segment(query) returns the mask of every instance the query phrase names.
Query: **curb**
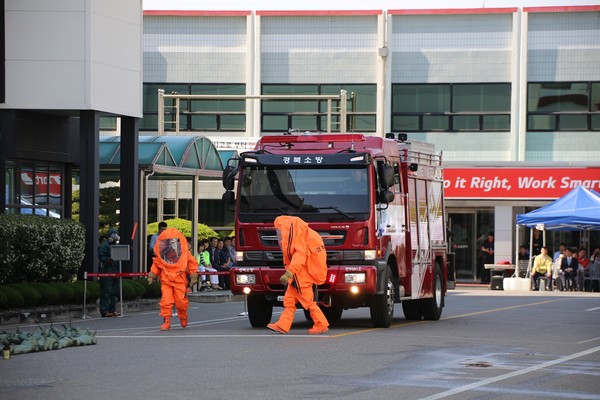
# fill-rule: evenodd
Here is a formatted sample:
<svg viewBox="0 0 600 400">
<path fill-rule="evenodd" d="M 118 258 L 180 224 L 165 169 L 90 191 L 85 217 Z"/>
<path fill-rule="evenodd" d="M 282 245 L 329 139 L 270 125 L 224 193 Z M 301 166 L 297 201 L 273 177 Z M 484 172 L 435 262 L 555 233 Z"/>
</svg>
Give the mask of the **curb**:
<svg viewBox="0 0 600 400">
<path fill-rule="evenodd" d="M 51 306 L 28 309 L 6 310 L 0 311 L 0 325 L 31 324 L 66 322 L 76 319 L 82 319 L 84 315 L 83 310 L 83 305 L 61 305 L 59 306 Z M 228 291 L 219 291 L 188 293 L 189 302 L 204 303 L 244 302 L 244 295 L 235 295 Z M 159 310 L 159 306 L 160 298 L 155 299 L 142 299 L 127 301 L 123 303 L 123 309 L 124 313 Z M 99 318 L 100 314 L 97 302 L 86 305 L 85 314 L 86 318 Z M 117 302 L 117 310 L 120 310 L 120 306 Z"/>
<path fill-rule="evenodd" d="M 82 319 L 84 315 L 83 310 L 83 305 L 62 305 L 56 306 L 39 307 L 30 309 L 8 310 L 0 312 L 0 325 L 19 324 L 38 324 L 43 323 L 66 322 L 76 319 Z M 153 310 L 158 309 L 159 299 L 141 299 L 137 300 L 127 301 L 123 303 L 123 310 L 129 312 Z M 100 317 L 99 306 L 95 303 L 86 305 L 85 314 L 86 318 L 93 318 Z"/>
<path fill-rule="evenodd" d="M 188 293 L 188 298 L 190 302 L 203 303 L 211 303 L 234 302 L 244 302 L 244 295 L 234 295 L 228 290 L 220 290 L 218 291 L 204 292 L 200 292 Z"/>
</svg>

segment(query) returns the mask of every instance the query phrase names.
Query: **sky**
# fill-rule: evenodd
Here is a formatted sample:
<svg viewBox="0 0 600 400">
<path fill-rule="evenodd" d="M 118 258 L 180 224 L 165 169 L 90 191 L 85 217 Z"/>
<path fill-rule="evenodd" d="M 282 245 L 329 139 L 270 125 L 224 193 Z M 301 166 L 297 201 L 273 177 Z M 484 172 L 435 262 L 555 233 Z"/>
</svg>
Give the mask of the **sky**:
<svg viewBox="0 0 600 400">
<path fill-rule="evenodd" d="M 495 8 L 518 7 L 534 7 L 557 6 L 600 5 L 598 0 L 587 1 L 583 0 L 420 0 L 416 1 L 400 0 L 346 0 L 342 1 L 322 0 L 223 0 L 216 1 L 201 0 L 143 0 L 143 10 L 273 10 L 376 10 L 399 9 L 434 9 L 457 8 Z"/>
</svg>

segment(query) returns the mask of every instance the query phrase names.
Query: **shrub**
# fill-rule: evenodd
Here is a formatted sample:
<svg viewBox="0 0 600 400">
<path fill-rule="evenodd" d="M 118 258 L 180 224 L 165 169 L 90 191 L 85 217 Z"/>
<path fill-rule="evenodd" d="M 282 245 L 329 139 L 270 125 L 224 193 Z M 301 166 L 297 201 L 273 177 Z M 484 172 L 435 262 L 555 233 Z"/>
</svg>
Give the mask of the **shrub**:
<svg viewBox="0 0 600 400">
<path fill-rule="evenodd" d="M 19 292 L 22 296 L 24 300 L 23 307 L 35 307 L 41 301 L 42 295 L 36 290 L 32 287 L 24 283 L 13 283 L 8 286 L 12 288 Z"/>
<path fill-rule="evenodd" d="M 123 300 L 130 300 L 135 299 L 136 295 L 136 290 L 132 281 L 127 279 L 123 279 L 125 280 L 122 280 L 122 286 Z"/>
<path fill-rule="evenodd" d="M 2 291 L 0 291 L 0 308 L 5 308 L 8 301 L 7 295 Z"/>
<path fill-rule="evenodd" d="M 56 288 L 59 294 L 59 298 L 56 304 L 70 304 L 73 299 L 75 295 L 75 291 L 70 283 L 59 282 L 55 283 L 51 283 L 50 285 Z"/>
<path fill-rule="evenodd" d="M 60 294 L 57 288 L 52 285 L 48 283 L 36 282 L 32 282 L 27 284 L 28 285 L 40 293 L 41 297 L 40 301 L 37 305 L 50 305 L 59 303 Z"/>
<path fill-rule="evenodd" d="M 73 296 L 71 299 L 70 304 L 83 304 L 84 300 L 84 286 L 76 282 L 74 283 L 67 284 L 72 291 L 73 291 Z M 91 296 L 90 292 L 88 291 L 86 295 L 86 300 L 89 304 L 89 299 Z"/>
<path fill-rule="evenodd" d="M 161 293 L 160 282 L 155 281 L 151 284 L 147 285 L 147 287 L 145 293 L 144 292 L 143 298 L 147 298 L 154 299 L 159 298 L 161 297 Z"/>
<path fill-rule="evenodd" d="M 176 228 L 182 233 L 185 238 L 190 238 L 192 234 L 191 229 L 191 221 L 183 219 L 175 218 L 177 219 L 171 219 L 165 220 L 168 228 Z M 198 232 L 198 240 L 204 239 L 208 239 L 211 237 L 218 237 L 218 234 L 211 228 L 204 224 L 199 223 L 197 228 Z M 147 234 L 156 234 L 158 231 L 158 221 L 147 225 Z"/>
<path fill-rule="evenodd" d="M 0 259 L 0 283 L 23 282 L 48 282 L 52 280 L 67 281 L 76 274 L 82 263 L 84 255 L 84 227 L 74 220 L 62 219 L 32 215 L 20 215 L 0 214 L 0 254 L 4 255 Z"/>
<path fill-rule="evenodd" d="M 135 288 L 135 298 L 141 298 L 144 294 L 146 290 L 146 286 L 145 286 L 138 280 L 131 280 L 130 282 L 132 283 L 134 288 Z"/>
<path fill-rule="evenodd" d="M 8 286 L 0 286 L 0 292 L 6 295 L 7 301 L 5 304 L 5 308 L 18 308 L 23 307 L 25 301 L 22 295 L 16 290 Z"/>
</svg>

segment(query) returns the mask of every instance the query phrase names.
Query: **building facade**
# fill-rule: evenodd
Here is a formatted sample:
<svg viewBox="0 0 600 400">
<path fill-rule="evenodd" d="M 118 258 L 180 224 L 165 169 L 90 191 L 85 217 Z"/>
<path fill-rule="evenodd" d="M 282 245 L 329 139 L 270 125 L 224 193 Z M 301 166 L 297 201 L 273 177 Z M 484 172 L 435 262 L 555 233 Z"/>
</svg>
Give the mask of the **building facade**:
<svg viewBox="0 0 600 400">
<path fill-rule="evenodd" d="M 600 5 L 575 6 L 438 9 L 296 10 L 245 9 L 244 3 L 235 11 L 189 9 L 191 3 L 156 1 L 145 4 L 143 35 L 143 115 L 140 132 L 158 133 L 157 89 L 164 89 L 166 93 L 218 95 L 330 95 L 348 91 L 346 130 L 376 135 L 392 131 L 408 133 L 409 138 L 432 141 L 443 154 L 446 167 L 446 191 L 452 246 L 457 253 L 458 279 L 475 280 L 480 279 L 480 238 L 493 230 L 496 242 L 496 261 L 513 260 L 516 246 L 527 242 L 528 233 L 515 226 L 515 215 L 549 203 L 579 184 L 600 190 Z M 206 135 L 217 141 L 253 140 L 263 135 L 292 130 L 325 131 L 327 126 L 326 103 L 321 100 L 278 100 L 182 100 L 178 133 Z M 221 189 L 217 182 L 202 186 L 206 219 L 219 213 Z M 173 214 L 181 214 L 179 207 L 189 195 L 169 186 L 160 190 L 167 195 Z M 561 233 L 546 238 L 550 248 L 563 241 L 580 246 L 579 234 Z M 166 111 L 164 128 L 168 135 L 175 131 L 175 113 Z M 334 131 L 339 128 L 339 114 L 333 113 Z M 209 225 L 225 225 L 227 221 L 211 219 Z M 599 245 L 595 232 L 588 240 Z"/>
</svg>

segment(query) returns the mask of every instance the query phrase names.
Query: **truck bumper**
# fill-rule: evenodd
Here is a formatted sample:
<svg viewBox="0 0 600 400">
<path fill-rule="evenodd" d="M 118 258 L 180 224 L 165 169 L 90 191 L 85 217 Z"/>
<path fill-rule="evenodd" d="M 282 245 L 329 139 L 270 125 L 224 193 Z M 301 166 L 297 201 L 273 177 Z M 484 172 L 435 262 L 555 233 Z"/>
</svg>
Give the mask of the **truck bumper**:
<svg viewBox="0 0 600 400">
<path fill-rule="evenodd" d="M 385 270 L 385 264 L 379 265 L 345 266 L 334 265 L 328 267 L 327 279 L 323 284 L 318 286 L 319 295 L 327 295 L 331 296 L 342 295 L 353 295 L 358 296 L 366 294 L 374 294 L 383 292 L 385 285 L 382 278 Z M 278 281 L 285 271 L 281 268 L 263 267 L 238 267 L 232 269 L 230 273 L 230 286 L 233 294 L 263 294 L 275 298 L 284 294 L 286 288 Z"/>
</svg>

